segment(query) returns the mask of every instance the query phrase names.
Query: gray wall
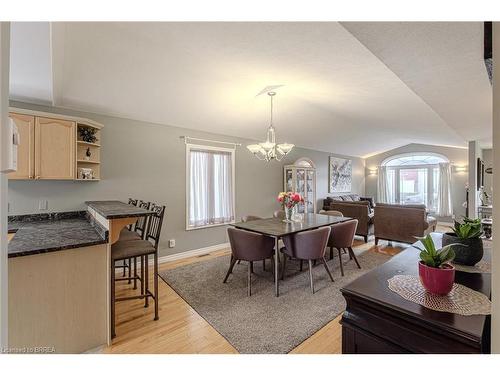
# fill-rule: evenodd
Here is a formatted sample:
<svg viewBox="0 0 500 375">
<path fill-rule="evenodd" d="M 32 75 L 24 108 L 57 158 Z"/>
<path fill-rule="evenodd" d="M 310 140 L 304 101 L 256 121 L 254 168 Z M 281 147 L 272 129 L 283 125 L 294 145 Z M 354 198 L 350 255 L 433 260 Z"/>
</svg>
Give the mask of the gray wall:
<svg viewBox="0 0 500 375">
<path fill-rule="evenodd" d="M 394 155 L 413 152 L 431 152 L 441 154 L 447 157 L 452 164 L 452 196 L 454 216 L 458 217 L 465 215 L 465 208 L 461 206 L 465 199 L 465 188 L 468 178 L 468 172 L 455 172 L 454 166 L 468 166 L 468 150 L 464 149 L 448 147 L 443 147 L 419 144 L 410 144 L 371 157 L 366 159 L 366 195 L 370 196 L 377 197 L 377 175 L 369 175 L 370 169 L 374 169 L 381 164 L 384 159 Z M 441 220 L 449 220 L 449 218 L 438 218 Z"/>
<path fill-rule="evenodd" d="M 283 165 L 292 163 L 300 157 L 309 157 L 317 165 L 317 187 L 318 209 L 322 208 L 320 201 L 328 194 L 328 153 L 295 148 L 283 163 L 258 161 L 244 146 L 252 141 L 186 129 L 88 113 L 43 107 L 24 103 L 12 102 L 11 106 L 66 114 L 90 118 L 103 124 L 101 159 L 101 182 L 60 181 L 10 181 L 8 193 L 11 215 L 30 213 L 39 213 L 38 204 L 39 199 L 48 199 L 49 211 L 63 211 L 85 209 L 83 201 L 109 199 L 126 200 L 131 197 L 163 203 L 167 206 L 165 224 L 162 232 L 161 255 L 166 255 L 227 242 L 225 226 L 189 231 L 185 231 L 185 147 L 180 135 L 243 143 L 236 151 L 236 214 L 238 218 L 246 214 L 269 216 L 279 207 L 276 201 L 277 193 L 283 189 Z M 353 193 L 364 194 L 364 159 L 352 158 L 353 162 Z M 167 239 L 176 238 L 176 248 L 167 249 Z"/>
</svg>

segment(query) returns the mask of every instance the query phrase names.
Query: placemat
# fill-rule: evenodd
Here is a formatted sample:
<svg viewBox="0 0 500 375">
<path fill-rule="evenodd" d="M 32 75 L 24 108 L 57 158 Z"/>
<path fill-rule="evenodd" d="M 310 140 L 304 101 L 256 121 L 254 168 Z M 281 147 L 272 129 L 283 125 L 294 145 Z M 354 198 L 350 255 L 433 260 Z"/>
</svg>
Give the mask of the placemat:
<svg viewBox="0 0 500 375">
<path fill-rule="evenodd" d="M 470 315 L 489 315 L 491 312 L 491 301 L 483 294 L 473 290 L 460 284 L 454 283 L 452 291 L 446 296 L 440 296 L 428 293 L 420 283 L 419 277 L 410 275 L 397 275 L 388 280 L 388 286 L 390 290 L 396 293 L 405 299 L 433 310 L 452 313 L 469 316 Z"/>
<path fill-rule="evenodd" d="M 459 271 L 471 273 L 491 273 L 491 265 L 490 263 L 483 260 L 480 260 L 476 265 L 472 266 L 468 266 L 459 264 L 452 262 L 453 265 L 457 271 Z"/>
</svg>

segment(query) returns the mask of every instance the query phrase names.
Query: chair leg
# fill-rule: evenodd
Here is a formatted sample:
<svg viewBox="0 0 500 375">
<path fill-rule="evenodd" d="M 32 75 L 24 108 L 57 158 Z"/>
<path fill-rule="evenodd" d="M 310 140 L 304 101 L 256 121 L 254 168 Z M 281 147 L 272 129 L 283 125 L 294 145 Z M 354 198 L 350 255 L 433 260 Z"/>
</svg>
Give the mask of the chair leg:
<svg viewBox="0 0 500 375">
<path fill-rule="evenodd" d="M 342 259 L 342 250 L 339 248 L 338 247 L 339 263 L 340 263 L 341 275 L 344 276 L 344 273 Z"/>
<path fill-rule="evenodd" d="M 253 261 L 251 261 L 250 264 L 251 273 L 254 273 Z"/>
<path fill-rule="evenodd" d="M 349 247 L 348 249 L 350 254 L 354 260 L 358 268 L 361 269 L 361 267 L 358 261 L 356 256 L 355 255 L 353 250 L 352 247 Z"/>
<path fill-rule="evenodd" d="M 375 238 L 375 244 L 377 247 L 379 240 L 376 236 Z"/>
<path fill-rule="evenodd" d="M 229 276 L 232 272 L 233 268 L 236 263 L 236 260 L 232 255 L 231 258 L 230 266 L 225 277 L 223 281 L 223 283 L 226 283 Z"/>
<path fill-rule="evenodd" d="M 134 257 L 134 285 L 133 289 L 136 290 L 137 288 L 137 257 Z"/>
<path fill-rule="evenodd" d="M 274 256 L 271 256 L 270 261 L 271 259 L 271 263 L 272 271 L 271 269 L 273 276 L 275 271 L 274 260 Z"/>
<path fill-rule="evenodd" d="M 147 308 L 149 305 L 149 299 L 148 295 L 149 291 L 149 278 L 148 255 L 146 255 L 144 256 L 145 260 L 145 303 L 144 307 Z"/>
<path fill-rule="evenodd" d="M 308 260 L 309 266 L 310 284 L 310 286 L 312 294 L 314 294 L 314 290 L 313 277 L 312 270 L 313 264 L 312 260 Z"/>
<path fill-rule="evenodd" d="M 329 269 L 326 261 L 324 257 L 321 260 L 330 278 L 333 283 L 334 281 L 333 277 Z"/>
<path fill-rule="evenodd" d="M 251 295 L 251 276 L 252 272 L 251 268 L 251 262 L 248 263 L 248 267 L 247 286 L 247 294 L 249 298 Z"/>
<path fill-rule="evenodd" d="M 366 234 L 364 237 L 364 242 L 367 243 L 368 241 L 368 237 Z"/>
<path fill-rule="evenodd" d="M 122 277 L 125 277 L 126 275 L 126 262 L 124 259 L 122 262 L 123 268 L 123 272 Z"/>
<path fill-rule="evenodd" d="M 116 336 L 115 329 L 115 271 L 114 267 L 115 263 L 112 259 L 111 264 L 111 282 L 110 280 L 111 286 L 110 290 L 111 298 L 111 307 L 110 305 L 111 313 L 111 338 L 113 338 Z"/>
<path fill-rule="evenodd" d="M 158 252 L 157 250 L 154 254 L 154 301 L 155 315 L 154 319 L 155 321 L 159 319 L 159 315 L 158 308 L 159 307 L 158 302 L 159 297 L 158 284 Z"/>
<path fill-rule="evenodd" d="M 140 278 L 141 284 L 141 295 L 144 295 L 144 280 L 145 274 L 144 270 L 145 265 L 144 258 L 145 257 L 141 256 L 141 280 Z"/>
<path fill-rule="evenodd" d="M 303 270 L 303 261 L 301 258 L 300 263 L 300 272 L 304 271 Z"/>
<path fill-rule="evenodd" d="M 263 262 L 263 271 L 267 270 L 266 269 L 266 260 L 265 259 L 261 262 Z"/>
<path fill-rule="evenodd" d="M 350 252 L 346 252 L 346 250 L 344 247 L 343 251 L 344 249 L 344 254 L 348 253 L 349 255 L 350 260 L 354 259 L 353 258 Z"/>
<path fill-rule="evenodd" d="M 128 261 L 128 284 L 131 284 L 131 274 L 132 262 L 132 258 L 129 258 Z"/>
<path fill-rule="evenodd" d="M 286 255 L 283 256 L 282 267 L 281 276 L 281 280 L 284 280 L 285 276 L 285 269 L 286 265 L 287 257 Z"/>
<path fill-rule="evenodd" d="M 330 260 L 334 259 L 333 258 L 333 247 L 330 247 Z"/>
</svg>

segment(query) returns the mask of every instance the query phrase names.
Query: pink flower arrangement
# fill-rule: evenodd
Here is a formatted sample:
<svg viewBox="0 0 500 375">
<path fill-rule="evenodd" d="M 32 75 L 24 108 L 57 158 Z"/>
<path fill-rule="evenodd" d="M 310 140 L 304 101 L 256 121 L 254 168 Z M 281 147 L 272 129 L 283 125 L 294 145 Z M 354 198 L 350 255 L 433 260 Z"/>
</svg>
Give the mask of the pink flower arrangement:
<svg viewBox="0 0 500 375">
<path fill-rule="evenodd" d="M 278 196 L 278 202 L 280 202 L 284 208 L 291 209 L 297 205 L 299 203 L 303 203 L 304 201 L 303 197 L 300 194 L 292 192 L 280 192 Z"/>
</svg>

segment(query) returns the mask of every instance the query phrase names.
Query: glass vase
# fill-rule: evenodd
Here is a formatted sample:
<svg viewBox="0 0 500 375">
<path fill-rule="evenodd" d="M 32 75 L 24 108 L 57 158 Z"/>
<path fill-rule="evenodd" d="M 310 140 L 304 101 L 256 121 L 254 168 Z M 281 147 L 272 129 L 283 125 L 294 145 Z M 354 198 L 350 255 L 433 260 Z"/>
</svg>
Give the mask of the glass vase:
<svg viewBox="0 0 500 375">
<path fill-rule="evenodd" d="M 293 214 L 294 210 L 293 207 L 289 208 L 285 207 L 284 209 L 285 213 L 285 219 L 282 221 L 286 223 L 291 223 L 293 222 L 292 217 L 293 219 Z"/>
</svg>

